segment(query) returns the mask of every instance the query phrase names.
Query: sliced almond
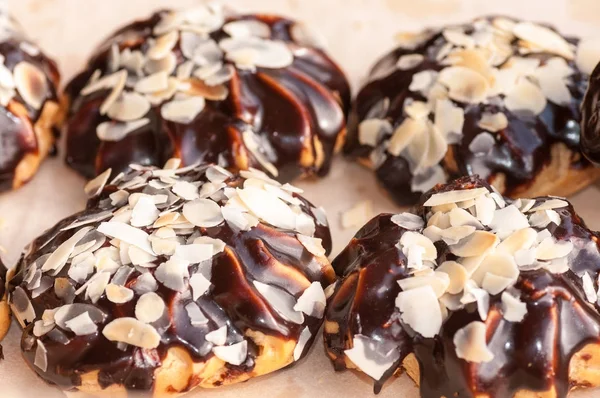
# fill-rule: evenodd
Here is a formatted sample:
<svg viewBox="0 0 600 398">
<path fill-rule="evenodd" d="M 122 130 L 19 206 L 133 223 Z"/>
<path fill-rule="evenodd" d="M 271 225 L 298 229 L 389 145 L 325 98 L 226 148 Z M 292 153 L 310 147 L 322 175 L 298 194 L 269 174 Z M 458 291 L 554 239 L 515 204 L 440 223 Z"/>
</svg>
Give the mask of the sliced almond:
<svg viewBox="0 0 600 398">
<path fill-rule="evenodd" d="M 492 361 L 494 357 L 494 355 L 487 346 L 486 338 L 487 330 L 485 323 L 478 321 L 473 321 L 466 326 L 458 330 L 454 336 L 453 341 L 456 348 L 456 353 L 457 357 L 464 359 L 469 362 L 478 363 L 484 363 Z"/>
<path fill-rule="evenodd" d="M 160 319 L 164 312 L 165 308 L 165 304 L 163 299 L 157 294 L 153 292 L 149 292 L 143 294 L 138 300 L 135 309 L 135 314 L 137 319 L 142 322 L 147 323 L 151 323 L 156 321 Z"/>
<path fill-rule="evenodd" d="M 446 291 L 451 294 L 456 294 L 460 293 L 463 289 L 466 282 L 469 276 L 466 270 L 460 263 L 453 261 L 444 261 L 435 271 L 448 274 L 450 282 Z"/>
<path fill-rule="evenodd" d="M 158 37 L 155 41 L 146 54 L 151 60 L 159 60 L 165 58 L 173 49 L 177 43 L 179 39 L 179 32 L 175 30 Z"/>
<path fill-rule="evenodd" d="M 396 305 L 400 311 L 402 320 L 416 332 L 427 338 L 432 338 L 438 334 L 442 324 L 442 316 L 437 297 L 431 286 L 424 286 L 409 290 L 400 292 L 396 299 Z"/>
<path fill-rule="evenodd" d="M 484 101 L 490 88 L 488 81 L 480 74 L 468 68 L 460 66 L 454 66 L 443 69 L 440 73 L 438 81 L 448 87 L 449 91 L 449 97 L 459 102 L 476 104 Z"/>
<path fill-rule="evenodd" d="M 124 92 L 120 98 L 116 100 L 108 110 L 107 114 L 112 119 L 123 122 L 129 122 L 137 120 L 145 116 L 149 112 L 151 105 L 149 101 L 143 96 L 137 93 L 130 93 Z"/>
<path fill-rule="evenodd" d="M 188 221 L 197 226 L 206 228 L 213 227 L 222 223 L 224 220 L 222 215 L 220 205 L 209 199 L 197 199 L 193 201 L 185 203 L 183 207 L 183 214 Z"/>
<path fill-rule="evenodd" d="M 452 203 L 456 203 L 472 199 L 475 199 L 480 196 L 490 192 L 485 188 L 476 188 L 472 189 L 462 190 L 449 191 L 445 192 L 437 193 L 431 196 L 423 205 L 429 207 L 442 205 Z"/>
<path fill-rule="evenodd" d="M 503 292 L 501 297 L 502 303 L 502 310 L 504 319 L 510 322 L 521 322 L 524 318 L 528 311 L 527 309 L 527 305 L 518 298 L 507 292 Z"/>
<path fill-rule="evenodd" d="M 141 322 L 134 318 L 123 317 L 115 319 L 105 326 L 102 332 L 105 337 L 111 341 L 120 342 L 147 349 L 152 349 L 158 347 L 161 338 L 155 328 L 150 325 Z"/>
<path fill-rule="evenodd" d="M 571 46 L 563 37 L 551 29 L 531 22 L 520 22 L 513 28 L 513 33 L 520 39 L 530 43 L 539 48 L 543 51 L 553 53 L 561 56 L 569 60 L 574 60 L 575 55 Z"/>
<path fill-rule="evenodd" d="M 121 140 L 131 133 L 144 127 L 150 123 L 150 119 L 141 119 L 139 120 L 125 123 L 105 122 L 102 123 L 97 126 L 97 136 L 100 140 L 105 141 L 113 141 L 113 142 Z"/>
<path fill-rule="evenodd" d="M 22 61 L 15 66 L 13 71 L 14 79 L 14 83 L 16 88 L 23 99 L 28 105 L 37 110 L 41 109 L 43 103 L 49 94 L 48 80 L 45 74 L 36 66 L 28 62 Z"/>
<path fill-rule="evenodd" d="M 510 92 L 508 92 L 505 98 L 505 104 L 506 108 L 513 112 L 529 113 L 536 116 L 542 113 L 546 107 L 547 103 L 546 97 L 539 87 L 526 78 L 521 78 Z"/>
<path fill-rule="evenodd" d="M 424 56 L 421 54 L 407 54 L 409 55 L 404 55 L 399 58 L 396 64 L 397 68 L 401 70 L 407 70 L 414 69 L 424 61 Z"/>
<path fill-rule="evenodd" d="M 205 106 L 205 101 L 203 97 L 197 96 L 179 100 L 175 100 L 165 104 L 161 108 L 161 114 L 164 119 L 177 123 L 184 124 L 189 124 L 201 113 Z"/>
<path fill-rule="evenodd" d="M 100 194 L 104 187 L 108 181 L 113 170 L 109 168 L 92 180 L 91 180 L 85 185 L 84 190 L 86 194 L 90 199 Z"/>
<path fill-rule="evenodd" d="M 363 145 L 368 145 L 374 147 L 378 145 L 381 138 L 388 135 L 392 132 L 392 127 L 388 120 L 382 119 L 368 119 L 361 122 L 358 127 L 358 134 L 359 142 Z"/>
<path fill-rule="evenodd" d="M 458 243 L 450 246 L 451 252 L 457 256 L 462 257 L 473 257 L 482 255 L 488 252 L 498 244 L 500 240 L 495 234 L 485 231 L 476 231 Z"/>
<path fill-rule="evenodd" d="M 385 349 L 381 343 L 377 340 L 359 334 L 353 336 L 352 348 L 343 351 L 347 358 L 359 369 L 375 380 L 381 380 L 382 378 L 398 360 L 400 356 L 399 352 L 393 348 L 391 350 Z"/>
<path fill-rule="evenodd" d="M 478 123 L 478 127 L 491 132 L 498 132 L 507 128 L 508 126 L 508 120 L 505 114 L 501 112 L 495 113 L 489 113 L 487 112 L 482 114 L 482 116 Z"/>
</svg>

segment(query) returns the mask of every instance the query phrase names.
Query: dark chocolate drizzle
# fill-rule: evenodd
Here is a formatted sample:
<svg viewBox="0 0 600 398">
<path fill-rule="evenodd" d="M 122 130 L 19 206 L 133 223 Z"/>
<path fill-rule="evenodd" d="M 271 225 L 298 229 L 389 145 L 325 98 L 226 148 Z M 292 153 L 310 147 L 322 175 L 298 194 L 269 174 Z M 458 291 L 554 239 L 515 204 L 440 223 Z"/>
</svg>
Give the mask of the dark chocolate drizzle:
<svg viewBox="0 0 600 398">
<path fill-rule="evenodd" d="M 374 218 L 361 229 L 333 263 L 336 272 L 342 279 L 330 300 L 325 321 L 339 324 L 338 333 L 325 332 L 324 336 L 326 348 L 332 358 L 336 370 L 346 370 L 344 350 L 351 348 L 353 336 L 360 334 L 376 340 L 384 345 L 397 348 L 401 359 L 375 385 L 376 392 L 402 365 L 402 361 L 411 353 L 416 356 L 420 369 L 420 391 L 423 398 L 488 396 L 492 398 L 510 398 L 520 390 L 547 391 L 554 388 L 558 397 L 566 397 L 570 389 L 576 387 L 569 378 L 569 366 L 572 356 L 588 344 L 600 344 L 600 306 L 587 303 L 579 274 L 587 270 L 595 282 L 600 272 L 600 247 L 598 243 L 599 234 L 588 229 L 584 222 L 570 205 L 557 210 L 562 220 L 561 226 L 551 223 L 547 228 L 557 240 L 572 240 L 576 249 L 569 258 L 570 270 L 563 274 L 552 274 L 545 270 L 522 271 L 515 287 L 521 292 L 520 300 L 526 303 L 529 312 L 521 322 L 509 322 L 502 316 L 500 295 L 490 295 L 490 308 L 486 322 L 488 348 L 496 355 L 491 362 L 478 364 L 468 362 L 456 356 L 453 337 L 457 330 L 480 318 L 474 304 L 467 305 L 464 309 L 450 313 L 436 338 L 424 338 L 400 322 L 400 312 L 395 306 L 395 300 L 401 289 L 396 281 L 408 276 L 405 256 L 395 246 L 406 230 L 391 221 L 391 214 L 383 214 Z M 470 177 L 465 177 L 452 183 L 438 187 L 424 195 L 416 209 L 418 215 L 423 213 L 422 205 L 433 193 L 452 190 L 488 186 L 486 182 Z M 444 242 L 437 242 L 438 262 L 455 259 Z"/>
<path fill-rule="evenodd" d="M 513 197 L 528 188 L 540 171 L 550 160 L 550 148 L 557 143 L 562 143 L 575 152 L 579 152 L 580 130 L 579 122 L 581 118 L 580 107 L 587 85 L 587 77 L 577 67 L 573 61 L 566 61 L 575 73 L 568 79 L 572 102 L 567 106 L 559 106 L 549 101 L 544 111 L 537 117 L 527 114 L 515 114 L 502 105 L 493 103 L 469 104 L 454 103 L 465 109 L 465 119 L 462 142 L 449 146 L 449 153 L 441 163 L 450 180 L 462 176 L 479 174 L 482 168 L 489 170 L 490 174 L 487 178 L 490 183 L 500 172 L 506 176 L 506 187 L 503 194 Z M 388 120 L 396 128 L 407 118 L 403 111 L 404 102 L 408 99 L 427 101 L 420 93 L 409 90 L 413 75 L 426 70 L 439 71 L 445 67 L 434 59 L 442 47 L 448 43 L 442 34 L 443 29 L 429 31 L 430 37 L 413 49 L 397 48 L 380 59 L 371 70 L 369 82 L 360 90 L 354 103 L 349 122 L 345 153 L 352 158 L 368 160 L 372 147 L 360 144 L 358 140 L 358 127 L 361 121 L 374 117 Z M 388 154 L 387 158 L 375 172 L 381 184 L 391 195 L 395 201 L 402 205 L 414 205 L 422 194 L 411 190 L 411 172 L 406 159 Z M 469 144 L 483 130 L 476 124 L 485 112 L 502 112 L 508 117 L 508 127 L 494 134 L 500 137 L 491 152 L 483 159 L 476 157 L 469 149 Z M 409 54 L 421 54 L 426 58 L 420 65 L 408 70 L 401 70 L 395 66 L 400 57 Z M 570 164 L 571 169 L 584 169 L 590 167 L 589 162 L 575 155 Z M 540 59 L 543 64 L 555 55 L 544 53 L 533 53 L 524 57 Z M 386 111 L 373 114 L 372 110 L 387 97 L 390 105 Z M 465 34 L 473 31 L 472 25 L 464 24 Z M 579 40 L 575 38 L 567 38 L 568 43 L 577 44 Z M 511 44 L 517 49 L 517 38 Z"/>
<path fill-rule="evenodd" d="M 170 347 L 180 347 L 186 350 L 196 363 L 212 359 L 211 345 L 205 339 L 206 334 L 224 325 L 228 326 L 228 344 L 241 341 L 248 329 L 286 340 L 297 341 L 304 327 L 308 327 L 312 335 L 301 356 L 306 356 L 323 320 L 307 315 L 302 326 L 283 319 L 259 294 L 251 282 L 255 280 L 278 287 L 298 298 L 308 283 L 318 281 L 325 287 L 334 282 L 335 274 L 329 263 L 323 264 L 305 249 L 296 238 L 296 233 L 262 223 L 248 231 L 237 231 L 224 223 L 213 228 L 196 228 L 202 235 L 223 240 L 227 246 L 225 250 L 212 258 L 211 290 L 195 301 L 210 321 L 204 326 L 192 326 L 184 306 L 192 301 L 189 289 L 182 293 L 167 288 L 158 281 L 157 294 L 164 299 L 167 314 L 153 324 L 161 334 L 161 344 L 155 349 L 144 349 L 129 345 L 123 352 L 116 344 L 106 339 L 100 331 L 86 336 L 78 336 L 57 326 L 54 330 L 40 338 L 47 349 L 48 368 L 45 372 L 34 365 L 36 347 L 32 321 L 24 328 L 21 343 L 23 356 L 33 370 L 44 380 L 65 390 L 75 390 L 81 383 L 81 376 L 88 372 L 99 370 L 98 380 L 101 387 L 106 388 L 112 385 L 123 385 L 130 394 L 136 391 L 151 391 L 154 387 L 154 371 L 160 367 Z M 102 211 L 113 209 L 109 195 L 117 190 L 115 185 L 107 185 L 100 196 L 89 201 L 86 210 L 64 219 L 32 242 L 18 263 L 17 272 L 10 285 L 11 292 L 20 285 L 27 292 L 39 321 L 44 309 L 57 307 L 69 303 L 57 295 L 52 287 L 33 299 L 24 280 L 25 271 L 39 257 L 52 252 L 80 228 L 60 231 L 75 221 Z M 118 317 L 135 317 L 134 311 L 138 296 L 124 304 L 114 304 L 103 295 L 96 306 L 107 315 L 105 324 Z M 238 375 L 251 372 L 260 349 L 248 338 L 248 359 L 239 367 L 227 363 L 228 373 L 223 380 L 218 380 L 216 386 Z M 329 254 L 332 245 L 329 228 L 315 222 L 316 228 L 315 237 L 323 239 L 323 246 Z M 207 182 L 204 166 L 182 174 L 186 180 Z M 294 194 L 302 203 L 301 208 L 316 220 L 312 205 L 302 197 Z M 141 272 L 135 270 L 127 279 L 126 287 L 132 287 Z M 233 177 L 225 182 L 231 187 L 238 187 L 245 181 L 238 177 Z M 190 391 L 203 380 L 193 377 L 184 391 Z M 69 278 L 66 267 L 58 274 L 50 278 L 52 283 L 58 278 Z M 91 303 L 81 294 L 74 298 L 75 303 Z M 128 192 L 152 192 L 152 188 L 145 186 Z M 132 172 L 125 180 L 139 176 L 140 172 Z M 166 261 L 166 256 L 158 256 L 156 264 Z M 76 289 L 81 285 L 69 279 Z M 97 222 L 88 226 L 96 227 L 101 223 Z M 152 274 L 156 268 L 147 268 Z M 108 239 L 104 246 L 109 246 Z"/>
<path fill-rule="evenodd" d="M 38 135 L 33 129 L 40 117 L 43 106 L 36 110 L 24 101 L 17 91 L 7 108 L 0 106 L 0 159 L 0 191 L 12 190 L 15 177 L 15 169 L 28 154 L 38 157 L 47 155 L 40 151 Z M 35 56 L 24 51 L 21 47 L 22 42 L 31 45 L 23 36 L 16 35 L 0 43 L 0 54 L 5 57 L 5 65 L 11 72 L 18 63 L 25 61 L 37 67 L 46 75 L 49 88 L 47 100 L 58 103 L 57 89 L 60 79 L 58 69 L 54 61 L 41 52 Z M 58 128 L 53 131 L 54 136 L 58 137 Z M 24 107 L 26 114 L 22 113 L 20 107 Z"/>
<path fill-rule="evenodd" d="M 101 142 L 96 135 L 96 127 L 109 118 L 99 114 L 99 107 L 109 92 L 99 92 L 81 97 L 80 92 L 96 69 L 105 74 L 108 69 L 110 48 L 116 42 L 122 50 L 126 48 L 146 50 L 154 28 L 161 19 L 162 11 L 145 20 L 136 22 L 121 29 L 108 39 L 91 58 L 85 71 L 73 79 L 65 90 L 70 102 L 67 125 L 67 163 L 86 177 L 92 177 L 110 167 L 116 173 L 127 170 L 129 163 L 160 166 L 171 157 L 179 156 L 185 165 L 200 161 L 218 163 L 220 155 L 231 169 L 247 168 L 243 160 L 237 159 L 238 147 L 244 145 L 240 133 L 249 127 L 268 143 L 275 155 L 273 163 L 279 171 L 278 181 L 290 181 L 302 175 L 325 175 L 329 170 L 336 143 L 345 133 L 345 115 L 350 106 L 350 89 L 344 73 L 321 49 L 301 45 L 293 40 L 290 31 L 295 22 L 286 18 L 269 15 L 250 15 L 231 17 L 226 22 L 241 20 L 257 20 L 271 26 L 271 39 L 285 41 L 294 54 L 294 63 L 288 67 L 280 69 L 257 68 L 256 72 L 235 69 L 234 77 L 226 84 L 230 95 L 222 101 L 207 100 L 205 109 L 190 124 L 181 124 L 163 120 L 160 115 L 160 106 L 154 107 L 146 116 L 151 123 L 117 142 Z M 312 148 L 313 136 L 322 143 L 324 159 L 321 165 L 316 159 L 310 166 L 301 164 L 300 159 L 307 147 Z M 224 30 L 220 29 L 210 34 L 213 39 L 228 37 Z M 252 156 L 248 161 L 251 167 L 264 169 Z M 174 49 L 181 60 L 179 45 Z M 317 153 L 313 147 L 311 155 L 316 157 Z"/>
</svg>

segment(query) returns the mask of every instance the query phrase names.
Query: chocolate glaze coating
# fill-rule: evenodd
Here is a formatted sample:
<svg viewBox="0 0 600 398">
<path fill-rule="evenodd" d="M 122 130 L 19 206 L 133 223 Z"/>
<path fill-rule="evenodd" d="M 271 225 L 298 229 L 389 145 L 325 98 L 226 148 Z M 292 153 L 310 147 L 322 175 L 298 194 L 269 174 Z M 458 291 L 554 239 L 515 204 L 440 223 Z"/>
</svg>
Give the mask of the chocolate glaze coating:
<svg viewBox="0 0 600 398">
<path fill-rule="evenodd" d="M 0 54 L 4 59 L 4 65 L 12 72 L 19 63 L 26 62 L 38 68 L 47 77 L 47 95 L 41 107 L 36 109 L 26 102 L 20 94 L 18 90 L 7 106 L 0 106 L 0 143 L 0 191 L 6 191 L 27 181 L 14 181 L 18 177 L 15 173 L 17 167 L 26 157 L 39 158 L 45 157 L 47 150 L 42 148 L 53 145 L 54 138 L 58 135 L 58 126 L 48 126 L 54 128 L 53 137 L 43 137 L 36 132 L 34 128 L 42 115 L 43 106 L 47 102 L 58 103 L 57 88 L 59 84 L 60 77 L 56 63 L 44 54 L 23 35 L 15 22 L 11 21 L 10 33 L 2 32 L 2 38 L 0 44 Z M 41 143 L 41 139 L 51 139 L 51 143 Z M 0 16 L 3 21 L 5 16 Z M 0 21 L 0 25 L 6 23 Z"/>
<path fill-rule="evenodd" d="M 600 106 L 599 102 L 600 90 L 600 64 L 594 70 L 590 78 L 588 89 L 582 104 L 581 142 L 582 150 L 586 157 L 597 166 L 600 162 Z"/>
<path fill-rule="evenodd" d="M 559 142 L 579 154 L 580 129 L 579 122 L 581 118 L 580 107 L 587 85 L 588 76 L 581 72 L 573 60 L 566 60 L 573 73 L 568 79 L 568 90 L 572 96 L 569 104 L 559 105 L 550 101 L 542 112 L 537 115 L 510 111 L 502 102 L 503 96 L 493 97 L 482 103 L 470 104 L 452 101 L 465 110 L 462 140 L 458 143 L 449 145 L 447 154 L 440 163 L 446 175 L 447 181 L 466 175 L 487 175 L 488 182 L 494 183 L 500 173 L 506 177 L 503 194 L 514 197 L 528 188 L 544 166 L 550 163 L 550 147 Z M 349 157 L 368 162 L 373 147 L 359 143 L 359 124 L 366 119 L 379 118 L 388 120 L 395 130 L 407 117 L 404 107 L 407 101 L 428 101 L 421 93 L 409 90 L 414 75 L 427 70 L 440 71 L 447 67 L 435 58 L 449 42 L 443 34 L 445 28 L 429 30 L 423 33 L 423 39 L 412 47 L 399 47 L 389 53 L 377 62 L 371 71 L 368 83 L 362 87 L 354 103 L 349 123 L 345 152 Z M 415 205 L 422 193 L 411 190 L 412 172 L 408 161 L 403 157 L 389 154 L 380 165 L 375 165 L 377 178 L 395 201 L 402 205 Z M 492 149 L 483 157 L 475 155 L 469 148 L 473 139 L 483 131 L 477 124 L 484 113 L 503 113 L 508 119 L 508 127 L 492 134 L 496 139 Z M 395 66 L 401 56 L 419 54 L 425 57 L 423 62 L 405 71 Z M 569 168 L 573 170 L 590 168 L 589 162 L 576 155 L 570 159 Z M 557 55 L 545 52 L 522 55 L 527 58 L 539 59 L 542 65 Z M 457 26 L 468 35 L 474 31 L 473 23 Z M 515 54 L 519 54 L 519 41 L 515 37 L 510 44 Z M 577 38 L 567 37 L 567 41 L 575 46 L 580 42 Z M 381 107 L 383 99 L 390 102 L 387 109 Z M 479 19 L 492 21 L 494 17 Z"/>
<path fill-rule="evenodd" d="M 509 322 L 503 317 L 500 295 L 491 295 L 486 330 L 488 348 L 495 356 L 491 362 L 479 363 L 468 362 L 457 357 L 453 337 L 457 330 L 479 318 L 476 305 L 468 304 L 464 309 L 452 312 L 443 324 L 440 333 L 433 338 L 425 338 L 403 324 L 394 302 L 401 289 L 396 281 L 407 278 L 406 258 L 395 245 L 407 230 L 390 221 L 391 214 L 380 214 L 365 225 L 333 263 L 336 272 L 342 279 L 330 300 L 325 321 L 339 324 L 339 331 L 335 333 L 326 331 L 324 335 L 326 347 L 337 371 L 346 369 L 344 350 L 348 349 L 354 335 L 360 334 L 374 339 L 382 346 L 399 351 L 399 359 L 375 385 L 376 392 L 402 366 L 402 362 L 410 353 L 415 355 L 420 367 L 420 389 L 422 398 L 453 397 L 473 397 L 479 394 L 495 398 L 513 397 L 518 390 L 545 391 L 555 387 L 557 397 L 565 397 L 572 387 L 569 378 L 569 363 L 574 354 L 588 344 L 600 344 L 600 306 L 587 303 L 579 275 L 587 271 L 595 282 L 600 272 L 600 248 L 598 244 L 599 233 L 591 231 L 570 205 L 557 210 L 563 223 L 558 227 L 552 223 L 547 228 L 558 241 L 571 240 L 577 248 L 585 248 L 568 259 L 569 270 L 562 274 L 553 274 L 543 269 L 521 272 L 515 287 L 521 292 L 520 300 L 527 304 L 528 312 L 522 322 Z M 422 204 L 434 193 L 488 186 L 484 181 L 471 177 L 465 177 L 446 185 L 437 187 L 423 196 L 416 208 L 416 214 L 423 214 Z M 442 241 L 435 243 L 438 250 L 438 262 L 457 259 Z"/>
<path fill-rule="evenodd" d="M 323 319 L 306 316 L 303 324 L 293 323 L 284 318 L 269 305 L 253 286 L 255 280 L 284 289 L 290 295 L 299 297 L 306 285 L 318 281 L 325 287 L 336 279 L 332 268 L 305 250 L 294 232 L 262 223 L 248 231 L 239 231 L 224 223 L 212 228 L 193 228 L 202 235 L 221 240 L 227 244 L 226 249 L 212 258 L 211 290 L 195 301 L 209 320 L 206 325 L 192 327 L 185 306 L 192 301 L 190 287 L 181 293 L 168 288 L 159 282 L 156 293 L 162 297 L 166 306 L 166 315 L 152 324 L 161 332 L 161 344 L 155 349 L 143 349 L 128 344 L 124 350 L 104 337 L 100 330 L 90 335 L 78 336 L 59 327 L 39 338 L 47 349 L 48 366 L 46 372 L 34 365 L 37 339 L 33 334 L 34 322 L 27 322 L 24 326 L 21 346 L 26 362 L 46 381 L 66 390 L 76 389 L 81 383 L 82 373 L 99 370 L 98 381 L 102 389 L 114 385 L 123 385 L 129 391 L 153 391 L 155 378 L 154 371 L 161 366 L 169 348 L 180 347 L 186 350 L 196 363 L 212 359 L 211 344 L 204 338 L 208 333 L 226 325 L 228 329 L 227 344 L 238 342 L 251 330 L 286 340 L 298 340 L 303 328 L 308 327 L 313 334 L 301 356 L 306 355 Z M 90 200 L 87 209 L 63 220 L 32 242 L 19 262 L 16 275 L 11 282 L 13 306 L 15 289 L 21 288 L 27 292 L 38 321 L 45 309 L 59 307 L 69 302 L 65 298 L 58 297 L 51 285 L 59 278 L 67 278 L 74 287 L 82 286 L 69 278 L 66 266 L 56 275 L 45 274 L 42 278 L 42 285 L 49 279 L 50 287 L 34 299 L 25 280 L 27 271 L 39 257 L 52 252 L 80 228 L 60 231 L 77 220 L 107 210 L 114 210 L 109 195 L 117 190 L 116 185 L 107 185 L 100 195 Z M 95 306 L 106 315 L 104 325 L 119 317 L 135 317 L 136 298 L 124 304 L 114 304 L 103 295 Z M 241 366 L 228 365 L 228 374 L 225 379 L 253 371 L 259 348 L 248 339 L 248 357 Z M 204 165 L 185 173 L 180 177 L 188 181 L 207 182 Z M 331 249 L 331 238 L 328 226 L 316 224 L 315 237 L 322 239 L 328 253 Z M 294 194 L 302 203 L 300 208 L 314 219 L 313 207 L 307 200 Z M 137 268 L 128 277 L 125 286 L 132 288 L 142 269 Z M 225 182 L 230 188 L 241 187 L 244 179 L 234 176 Z M 189 391 L 200 383 L 200 379 L 192 378 L 184 391 Z M 128 192 L 156 192 L 146 185 Z M 81 294 L 74 298 L 75 303 L 91 303 Z M 168 256 L 157 256 L 156 264 L 164 262 Z M 143 173 L 134 172 L 125 177 L 125 181 Z M 193 274 L 200 265 L 193 265 L 189 271 Z M 86 224 L 96 228 L 100 222 Z M 153 273 L 157 268 L 145 268 Z M 110 246 L 108 238 L 103 247 Z"/>
<path fill-rule="evenodd" d="M 146 20 L 135 22 L 117 31 L 92 56 L 86 69 L 67 86 L 66 93 L 71 102 L 68 113 L 67 132 L 67 163 L 86 177 L 92 177 L 110 167 L 116 172 L 124 171 L 130 163 L 149 165 L 161 165 L 172 156 L 179 156 L 185 165 L 201 161 L 218 163 L 231 169 L 262 168 L 261 164 L 245 151 L 241 133 L 249 127 L 265 141 L 259 145 L 267 151 L 270 162 L 278 169 L 277 180 L 288 181 L 303 175 L 324 175 L 328 172 L 336 146 L 345 136 L 345 115 L 350 103 L 350 90 L 345 75 L 322 49 L 295 41 L 291 33 L 296 23 L 290 19 L 269 15 L 229 15 L 225 22 L 248 20 L 260 21 L 270 26 L 270 39 L 284 42 L 294 54 L 293 64 L 280 69 L 258 68 L 254 71 L 235 68 L 231 80 L 224 84 L 230 94 L 223 100 L 207 99 L 205 108 L 192 122 L 185 124 L 164 120 L 161 116 L 160 105 L 153 106 L 147 115 L 151 123 L 117 142 L 103 142 L 96 136 L 96 127 L 109 118 L 100 114 L 99 106 L 109 93 L 103 90 L 84 97 L 80 93 L 94 72 L 99 69 L 104 76 L 108 69 L 111 46 L 116 43 L 121 51 L 125 49 L 147 51 L 153 30 L 167 11 L 161 11 Z M 228 37 L 222 27 L 209 34 L 212 39 L 218 40 Z M 178 43 L 174 50 L 179 65 L 185 60 Z M 224 59 L 225 66 L 234 64 Z"/>
</svg>

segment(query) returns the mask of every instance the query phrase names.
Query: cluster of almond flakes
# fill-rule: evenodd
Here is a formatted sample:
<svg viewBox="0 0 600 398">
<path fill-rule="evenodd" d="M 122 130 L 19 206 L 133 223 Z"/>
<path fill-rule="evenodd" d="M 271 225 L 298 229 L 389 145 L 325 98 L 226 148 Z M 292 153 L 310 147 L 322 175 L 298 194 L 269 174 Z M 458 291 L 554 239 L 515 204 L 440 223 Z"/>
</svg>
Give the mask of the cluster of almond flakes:
<svg viewBox="0 0 600 398">
<path fill-rule="evenodd" d="M 136 172 L 118 176 L 109 183 L 119 189 L 110 195 L 108 209 L 97 211 L 78 219 L 60 231 L 74 231 L 73 235 L 54 250 L 24 267 L 24 282 L 13 291 L 11 300 L 13 311 L 23 326 L 34 321 L 33 335 L 38 338 L 34 364 L 45 372 L 48 366 L 47 351 L 41 337 L 49 334 L 53 340 L 69 342 L 65 331 L 80 336 L 99 332 L 123 349 L 130 345 L 147 349 L 157 348 L 165 327 L 158 321 L 164 317 L 166 303 L 156 292 L 159 283 L 191 299 L 185 308 L 192 326 L 206 326 L 209 320 L 195 300 L 210 292 L 212 258 L 227 249 L 225 241 L 201 235 L 200 229 L 226 224 L 235 231 L 248 231 L 261 223 L 293 233 L 309 254 L 320 259 L 326 255 L 320 239 L 314 237 L 316 225 L 328 225 L 323 209 L 309 209 L 294 195 L 303 191 L 288 184 L 282 185 L 257 170 L 242 171 L 243 187 L 234 188 L 226 185 L 232 174 L 218 166 L 190 166 L 179 169 L 180 159 L 172 159 L 161 169 L 132 165 Z M 319 282 L 312 283 L 298 299 L 282 289 L 254 280 L 253 285 L 266 302 L 285 320 L 302 325 L 306 316 L 323 317 L 326 299 L 324 291 Z M 233 365 L 240 365 L 246 361 L 248 344 L 246 339 L 227 345 L 228 325 L 221 325 L 205 336 L 215 356 Z M 103 296 L 115 305 L 135 300 L 135 317 L 118 317 L 106 324 L 107 316 L 96 304 Z M 50 289 L 67 304 L 47 309 L 41 314 L 36 314 L 28 295 L 34 299 Z M 112 171 L 108 170 L 86 186 L 86 191 L 91 198 L 101 193 Z M 299 359 L 312 332 L 306 326 L 299 336 L 293 359 Z M 204 169 L 207 183 L 185 177 L 188 172 L 196 173 Z M 57 276 L 66 266 L 69 278 Z M 197 272 L 190 274 L 190 269 L 197 264 L 201 265 Z M 134 272 L 140 273 L 132 284 L 130 279 Z M 84 298 L 84 302 L 73 303 L 76 296 Z M 158 256 L 166 256 L 169 260 L 159 263 Z M 53 236 L 42 247 L 52 242 Z"/>
</svg>

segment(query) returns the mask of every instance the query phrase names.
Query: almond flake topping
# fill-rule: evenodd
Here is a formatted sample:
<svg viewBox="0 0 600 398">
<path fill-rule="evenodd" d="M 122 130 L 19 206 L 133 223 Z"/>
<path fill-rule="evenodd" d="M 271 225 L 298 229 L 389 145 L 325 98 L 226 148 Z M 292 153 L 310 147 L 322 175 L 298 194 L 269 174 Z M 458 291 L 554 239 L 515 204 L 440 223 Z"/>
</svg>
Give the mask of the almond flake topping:
<svg viewBox="0 0 600 398">
<path fill-rule="evenodd" d="M 456 353 L 458 357 L 470 362 L 479 363 L 483 363 L 492 361 L 495 355 L 488 349 L 486 339 L 486 325 L 482 322 L 474 321 L 456 332 L 453 341 L 456 348 Z"/>
</svg>

